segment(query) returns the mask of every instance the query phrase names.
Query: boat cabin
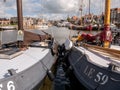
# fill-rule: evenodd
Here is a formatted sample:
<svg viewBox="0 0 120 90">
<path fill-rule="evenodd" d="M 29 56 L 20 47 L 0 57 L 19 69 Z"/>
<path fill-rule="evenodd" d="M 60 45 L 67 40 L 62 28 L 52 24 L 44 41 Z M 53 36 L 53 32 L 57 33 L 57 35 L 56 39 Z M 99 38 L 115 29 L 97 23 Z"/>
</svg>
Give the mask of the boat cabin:
<svg viewBox="0 0 120 90">
<path fill-rule="evenodd" d="M 5 45 L 12 43 L 17 42 L 17 29 L 14 27 L 10 27 L 6 26 L 8 27 L 1 27 L 0 30 L 0 46 L 1 48 Z"/>
</svg>

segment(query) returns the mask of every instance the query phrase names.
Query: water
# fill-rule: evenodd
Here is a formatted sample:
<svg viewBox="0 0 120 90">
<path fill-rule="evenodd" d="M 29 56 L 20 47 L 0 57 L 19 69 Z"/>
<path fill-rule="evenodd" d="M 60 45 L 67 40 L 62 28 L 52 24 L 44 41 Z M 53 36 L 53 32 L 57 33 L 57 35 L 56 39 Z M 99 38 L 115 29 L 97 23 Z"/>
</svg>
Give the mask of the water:
<svg viewBox="0 0 120 90">
<path fill-rule="evenodd" d="M 58 27 L 52 26 L 54 27 L 51 27 L 47 30 L 43 30 L 46 32 L 52 35 L 56 40 L 56 42 L 57 40 L 59 44 L 60 44 L 64 43 L 67 38 L 71 38 L 73 35 L 77 34 L 78 31 L 76 30 L 71 30 L 65 27 Z M 86 33 L 90 33 L 89 31 L 83 31 L 79 30 L 81 34 L 82 33 L 85 32 Z M 99 32 L 97 31 L 93 31 L 91 32 L 93 35 L 94 35 Z"/>
<path fill-rule="evenodd" d="M 69 38 L 74 34 L 76 34 L 76 31 L 70 30 L 68 28 L 62 27 L 61 28 L 55 27 L 51 27 L 47 30 L 44 30 L 44 31 L 49 33 L 50 34 L 54 37 L 57 42 L 58 40 L 59 45 L 60 44 L 64 43 L 67 38 Z"/>
<path fill-rule="evenodd" d="M 62 27 L 61 28 L 55 27 L 51 27 L 47 30 L 43 30 L 46 32 L 52 35 L 59 44 L 63 44 L 67 38 L 71 38 L 73 35 L 77 34 L 78 31 L 74 30 L 69 30 L 68 28 Z M 71 85 L 70 84 L 71 88 L 67 90 L 77 90 L 79 87 L 79 90 L 85 90 L 85 88 L 81 85 L 80 85 L 78 81 L 72 73 L 71 73 L 69 77 L 70 77 Z M 52 90 L 52 87 L 53 83 L 47 78 L 49 77 L 45 78 L 45 82 L 43 84 L 42 88 L 38 89 L 41 90 Z M 80 33 L 86 32 L 84 33 L 91 33 L 88 31 L 80 31 Z M 98 32 L 95 31 L 93 32 L 92 33 L 92 34 L 96 34 Z"/>
</svg>

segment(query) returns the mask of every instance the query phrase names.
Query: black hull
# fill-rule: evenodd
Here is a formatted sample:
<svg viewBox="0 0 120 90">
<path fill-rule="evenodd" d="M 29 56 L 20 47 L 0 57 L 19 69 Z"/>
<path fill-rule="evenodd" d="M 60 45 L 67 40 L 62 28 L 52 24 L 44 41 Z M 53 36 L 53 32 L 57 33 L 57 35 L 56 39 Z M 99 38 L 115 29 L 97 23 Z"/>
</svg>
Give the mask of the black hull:
<svg viewBox="0 0 120 90">
<path fill-rule="evenodd" d="M 89 31 L 89 30 L 86 26 L 82 26 L 72 25 L 73 26 L 69 27 L 69 29 L 78 30 L 82 30 Z M 99 27 L 92 27 L 93 32 L 94 31 L 103 30 L 105 29 L 103 27 L 97 28 Z"/>
<path fill-rule="evenodd" d="M 72 50 L 68 57 L 70 64 L 73 68 L 73 72 L 78 80 L 79 80 L 79 82 L 83 84 L 87 89 L 94 90 L 120 90 L 120 74 L 112 71 L 110 70 L 107 69 L 109 68 L 102 67 L 98 65 L 94 64 L 96 63 L 90 62 L 90 61 L 87 55 L 83 55 L 80 50 L 79 50 L 76 48 L 72 48 Z"/>
</svg>

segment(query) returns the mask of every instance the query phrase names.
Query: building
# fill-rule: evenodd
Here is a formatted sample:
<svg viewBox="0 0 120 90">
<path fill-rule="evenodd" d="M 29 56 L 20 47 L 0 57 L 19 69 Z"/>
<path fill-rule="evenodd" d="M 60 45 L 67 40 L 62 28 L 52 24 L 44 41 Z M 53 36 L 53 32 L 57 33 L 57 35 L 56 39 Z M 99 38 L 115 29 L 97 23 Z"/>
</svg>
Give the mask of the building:
<svg viewBox="0 0 120 90">
<path fill-rule="evenodd" d="M 34 23 L 33 22 L 33 18 L 29 17 L 24 17 L 23 20 L 23 26 L 25 27 L 29 27 L 33 25 Z"/>
<path fill-rule="evenodd" d="M 11 17 L 10 20 L 11 24 L 17 24 L 18 20 L 17 22 L 17 17 Z"/>
<path fill-rule="evenodd" d="M 116 24 L 119 23 L 120 23 L 120 8 L 115 8 L 111 9 L 111 23 L 115 23 L 113 24 L 117 23 Z"/>
<path fill-rule="evenodd" d="M 2 18 L 0 18 L 0 24 L 1 26 L 6 25 L 10 25 L 10 19 Z"/>
</svg>

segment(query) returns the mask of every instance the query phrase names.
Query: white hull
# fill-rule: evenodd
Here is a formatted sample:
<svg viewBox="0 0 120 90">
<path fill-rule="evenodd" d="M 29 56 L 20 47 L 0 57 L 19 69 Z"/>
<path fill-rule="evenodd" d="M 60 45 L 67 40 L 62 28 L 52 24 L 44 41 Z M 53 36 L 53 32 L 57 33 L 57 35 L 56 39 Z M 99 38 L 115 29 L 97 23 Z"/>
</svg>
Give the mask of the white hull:
<svg viewBox="0 0 120 90">
<path fill-rule="evenodd" d="M 0 89 L 3 90 L 10 90 L 11 86 L 13 89 L 11 90 L 30 90 L 36 86 L 36 85 L 42 81 L 47 74 L 47 69 L 50 69 L 54 63 L 55 61 L 55 57 L 51 55 L 51 51 L 49 49 L 45 48 L 43 48 L 29 47 L 29 48 L 21 53 L 24 53 L 10 60 L 8 59 L 0 59 L 0 65 L 1 69 L 0 76 Z M 7 70 L 12 69 L 12 71 L 11 71 L 13 75 L 9 75 L 11 74 L 7 72 L 9 71 Z"/>
<path fill-rule="evenodd" d="M 48 26 L 46 25 L 36 25 L 36 29 L 43 30 L 48 29 Z"/>
</svg>

